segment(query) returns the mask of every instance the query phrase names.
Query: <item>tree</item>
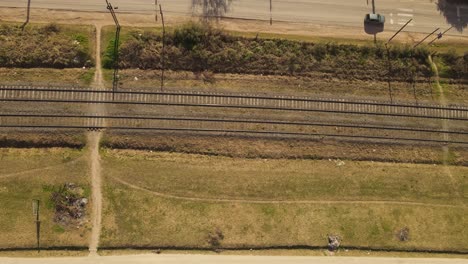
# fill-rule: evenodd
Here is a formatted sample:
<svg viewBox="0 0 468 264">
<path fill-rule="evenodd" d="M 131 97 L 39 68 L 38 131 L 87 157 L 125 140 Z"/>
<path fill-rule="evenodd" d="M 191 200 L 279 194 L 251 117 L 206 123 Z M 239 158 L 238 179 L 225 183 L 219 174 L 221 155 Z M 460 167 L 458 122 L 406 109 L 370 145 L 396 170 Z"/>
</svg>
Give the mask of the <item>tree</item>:
<svg viewBox="0 0 468 264">
<path fill-rule="evenodd" d="M 468 4 L 466 0 L 439 0 L 437 3 L 437 7 L 440 13 L 444 15 L 448 23 L 455 27 L 461 33 L 465 27 L 466 28 L 468 24 Z"/>
<path fill-rule="evenodd" d="M 216 18 L 216 21 L 217 20 L 230 10 L 230 7 L 233 1 L 234 0 L 192 0 L 192 10 L 194 14 L 200 7 L 202 11 L 202 16 L 204 20 L 207 20 L 211 18 Z"/>
</svg>

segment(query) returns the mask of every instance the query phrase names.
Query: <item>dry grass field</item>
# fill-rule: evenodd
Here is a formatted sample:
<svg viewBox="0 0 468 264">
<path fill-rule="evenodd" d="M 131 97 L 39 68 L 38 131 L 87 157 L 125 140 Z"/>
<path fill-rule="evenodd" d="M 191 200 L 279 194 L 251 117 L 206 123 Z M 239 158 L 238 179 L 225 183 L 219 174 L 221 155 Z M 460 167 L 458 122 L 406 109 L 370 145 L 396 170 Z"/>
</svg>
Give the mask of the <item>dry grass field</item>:
<svg viewBox="0 0 468 264">
<path fill-rule="evenodd" d="M 89 223 L 81 227 L 64 227 L 54 223 L 54 207 L 50 200 L 51 196 L 50 187 L 59 187 L 66 183 L 75 183 L 84 189 L 84 196 L 89 196 L 89 181 L 87 177 L 87 161 L 83 156 L 84 150 L 63 149 L 59 148 L 45 149 L 18 149 L 2 148 L 0 154 L 0 248 L 30 248 L 36 246 L 35 219 L 32 212 L 32 199 L 41 199 L 40 213 L 41 227 L 41 246 L 45 247 L 68 246 L 87 246 L 89 227 Z"/>
<path fill-rule="evenodd" d="M 129 151 L 103 150 L 102 154 L 105 180 L 105 201 L 102 243 L 103 247 L 184 247 L 209 248 L 213 246 L 208 242 L 210 235 L 219 231 L 225 236 L 220 242 L 220 247 L 237 248 L 302 245 L 317 246 L 326 246 L 326 235 L 331 233 L 341 235 L 344 246 L 354 246 L 399 249 L 465 250 L 467 234 L 464 226 L 467 220 L 468 174 L 466 167 L 450 167 L 451 178 L 443 166 L 357 162 L 284 160 L 241 159 L 193 155 Z M 410 231 L 410 241 L 400 243 L 395 233 L 407 226 Z"/>
</svg>

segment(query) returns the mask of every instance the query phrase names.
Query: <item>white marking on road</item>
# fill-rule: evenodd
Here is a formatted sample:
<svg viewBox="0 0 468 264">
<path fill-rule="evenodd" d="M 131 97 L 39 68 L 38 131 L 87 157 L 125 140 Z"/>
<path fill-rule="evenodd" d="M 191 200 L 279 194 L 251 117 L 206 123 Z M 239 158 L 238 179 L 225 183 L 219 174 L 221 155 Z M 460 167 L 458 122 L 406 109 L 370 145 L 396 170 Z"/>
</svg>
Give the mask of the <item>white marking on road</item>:
<svg viewBox="0 0 468 264">
<path fill-rule="evenodd" d="M 413 17 L 413 14 L 402 13 L 398 13 L 397 16 L 404 17 Z"/>
<path fill-rule="evenodd" d="M 393 25 L 394 24 L 394 20 L 392 19 L 390 19 L 390 23 Z"/>
<path fill-rule="evenodd" d="M 410 13 L 414 12 L 414 10 L 413 9 L 399 8 L 397 9 L 400 11 Z"/>
<path fill-rule="evenodd" d="M 399 22 L 396 24 L 400 25 L 404 25 L 408 22 L 406 21 L 404 22 Z M 414 23 L 409 23 L 408 26 L 414 26 Z"/>
</svg>

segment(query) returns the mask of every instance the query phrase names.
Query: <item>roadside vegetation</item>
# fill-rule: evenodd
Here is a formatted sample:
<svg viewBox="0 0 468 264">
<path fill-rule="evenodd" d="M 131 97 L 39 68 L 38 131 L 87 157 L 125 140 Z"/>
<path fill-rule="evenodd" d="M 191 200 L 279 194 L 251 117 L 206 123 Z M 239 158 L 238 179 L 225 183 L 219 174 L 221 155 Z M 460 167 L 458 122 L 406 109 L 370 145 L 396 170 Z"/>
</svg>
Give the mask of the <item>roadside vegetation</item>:
<svg viewBox="0 0 468 264">
<path fill-rule="evenodd" d="M 215 28 L 205 23 L 189 23 L 174 29 L 166 34 L 164 55 L 166 69 L 177 71 L 183 70 L 207 74 L 218 73 L 307 76 L 315 72 L 325 73 L 342 79 L 385 80 L 390 75 L 392 79 L 409 82 L 413 82 L 419 79 L 426 80 L 432 77 L 433 73 L 427 59 L 430 52 L 425 46 L 413 50 L 410 46 L 392 45 L 388 50 L 382 45 L 373 46 L 367 45 L 339 44 L 333 42 L 325 43 L 314 43 L 282 39 L 252 38 L 237 36 Z M 132 68 L 147 69 L 162 69 L 162 36 L 159 32 L 134 29 L 128 32 L 122 41 L 120 49 L 120 67 L 126 69 Z M 448 66 L 447 77 L 452 78 L 468 78 L 468 54 L 460 57 L 454 52 L 440 55 Z M 109 49 L 105 54 L 104 61 L 111 62 L 113 54 Z M 107 41 L 109 47 L 113 46 L 113 38 Z M 111 63 L 104 63 L 104 66 L 110 67 Z"/>
<path fill-rule="evenodd" d="M 105 202 L 102 237 L 102 247 L 199 248 L 213 249 L 232 248 L 244 249 L 283 246 L 326 246 L 328 234 L 339 235 L 343 247 L 364 247 L 409 250 L 466 250 L 466 232 L 464 224 L 467 213 L 466 204 L 468 196 L 466 167 L 452 167 L 453 183 L 442 167 L 430 165 L 391 164 L 387 163 L 289 160 L 251 160 L 178 154 L 104 150 L 103 157 Z M 398 204 L 405 201 L 425 204 Z M 288 201 L 290 203 L 281 203 L 272 201 Z M 316 203 L 304 201 L 322 201 Z"/>
<path fill-rule="evenodd" d="M 55 198 L 66 183 L 68 187 L 72 183 L 80 188 L 80 197 L 88 197 L 90 188 L 86 173 L 87 167 L 86 159 L 82 158 L 83 150 L 57 148 L 47 149 L 22 149 L 0 148 L 0 199 L 1 203 L 0 210 L 0 249 L 10 248 L 14 249 L 21 248 L 35 248 L 36 242 L 35 217 L 32 212 L 32 199 L 40 199 L 41 246 L 45 248 L 52 247 L 87 247 L 90 227 L 86 220 L 81 223 L 58 221 L 57 216 L 57 207 L 62 203 Z"/>
<path fill-rule="evenodd" d="M 23 30 L 18 24 L 2 24 L 0 27 L 0 67 L 38 68 L 36 67 L 49 68 L 75 68 L 90 67 L 94 65 L 92 56 L 94 41 L 92 36 L 90 27 L 79 26 L 75 27 L 71 26 L 65 26 L 51 23 L 46 25 L 28 25 Z"/>
<path fill-rule="evenodd" d="M 159 133 L 155 134 L 106 131 L 101 143 L 101 147 L 113 149 L 127 149 L 168 152 L 239 158 L 290 159 L 306 159 L 310 160 L 327 159 L 337 159 L 361 161 L 374 161 L 402 163 L 442 164 L 444 160 L 439 146 L 386 144 L 380 143 L 349 142 L 328 140 L 307 140 L 293 139 L 223 136 L 195 135 L 183 135 Z M 453 146 L 451 151 L 453 158 L 450 164 L 468 166 L 468 153 L 466 148 Z"/>
</svg>

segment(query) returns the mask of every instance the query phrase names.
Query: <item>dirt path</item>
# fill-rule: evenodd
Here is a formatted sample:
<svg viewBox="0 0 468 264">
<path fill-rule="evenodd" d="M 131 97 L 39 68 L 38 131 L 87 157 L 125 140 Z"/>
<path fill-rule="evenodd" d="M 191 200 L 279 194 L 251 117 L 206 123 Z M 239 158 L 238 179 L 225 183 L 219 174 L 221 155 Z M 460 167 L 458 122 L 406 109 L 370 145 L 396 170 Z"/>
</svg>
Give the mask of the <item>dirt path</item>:
<svg viewBox="0 0 468 264">
<path fill-rule="evenodd" d="M 236 199 L 210 198 L 190 197 L 180 196 L 169 194 L 162 193 L 150 190 L 130 183 L 116 177 L 111 177 L 111 178 L 124 185 L 136 190 L 144 191 L 151 194 L 164 198 L 188 201 L 201 202 L 229 203 L 238 203 L 261 204 L 367 204 L 384 204 L 407 205 L 411 205 L 433 207 L 456 208 L 467 208 L 467 205 L 436 204 L 416 202 L 395 201 L 381 200 L 345 200 L 341 201 L 337 200 L 258 200 Z"/>
<path fill-rule="evenodd" d="M 462 196 L 458 190 L 456 184 L 455 185 L 455 180 L 449 166 L 450 152 L 450 151 L 448 146 L 444 146 L 442 147 L 443 155 L 443 161 L 444 169 L 446 173 L 449 177 L 454 187 L 454 191 L 459 197 L 463 197 Z M 435 82 L 438 89 L 439 95 L 439 103 L 443 106 L 447 106 L 448 104 L 447 100 L 445 96 L 444 90 L 440 84 L 440 80 L 438 70 L 436 63 L 433 62 L 432 57 L 433 56 L 429 56 L 429 61 L 431 64 L 433 68 L 435 76 Z M 442 126 L 443 130 L 448 131 L 449 131 L 449 124 L 447 119 L 442 119 Z M 449 134 L 444 134 L 444 140 L 448 141 L 449 139 Z"/>
<path fill-rule="evenodd" d="M 92 214 L 92 229 L 89 247 L 90 256 L 97 256 L 97 252 L 101 230 L 102 208 L 102 189 L 101 166 L 99 152 L 99 143 L 102 136 L 102 131 L 88 132 L 88 145 L 89 151 L 90 171 L 92 190 L 92 199 L 93 203 Z M 97 89 L 104 89 L 104 86 L 101 63 L 100 50 L 101 45 L 100 38 L 102 25 L 97 24 L 95 25 L 96 31 L 96 69 L 94 79 L 92 86 Z M 106 115 L 106 110 L 104 104 L 91 104 L 89 107 L 90 114 L 97 114 Z"/>
<path fill-rule="evenodd" d="M 99 244 L 99 240 L 101 228 L 102 201 L 101 182 L 101 170 L 99 152 L 99 142 L 101 138 L 101 132 L 90 132 L 88 135 L 88 147 L 89 149 L 90 171 L 92 190 L 92 229 L 90 242 L 89 247 L 90 256 L 94 256 L 97 255 L 97 249 Z"/>
<path fill-rule="evenodd" d="M 355 256 L 347 257 L 343 256 L 337 257 L 321 256 L 245 256 L 222 254 L 217 255 L 203 254 L 159 254 L 148 254 L 144 255 L 130 255 L 108 256 L 102 257 L 98 262 L 93 259 L 81 257 L 69 258 L 71 257 L 61 258 L 0 258 L 0 262 L 6 264 L 61 264 L 65 263 L 70 264 L 126 264 L 130 263 L 147 264 L 172 264 L 176 263 L 195 264 L 216 264 L 220 263 L 227 264 L 281 264 L 285 263 L 292 264 L 358 264 L 453 264 L 466 264 L 467 260 L 461 255 L 456 258 L 441 258 L 442 256 L 434 258 L 397 258 L 368 256 L 364 257 Z"/>
</svg>

